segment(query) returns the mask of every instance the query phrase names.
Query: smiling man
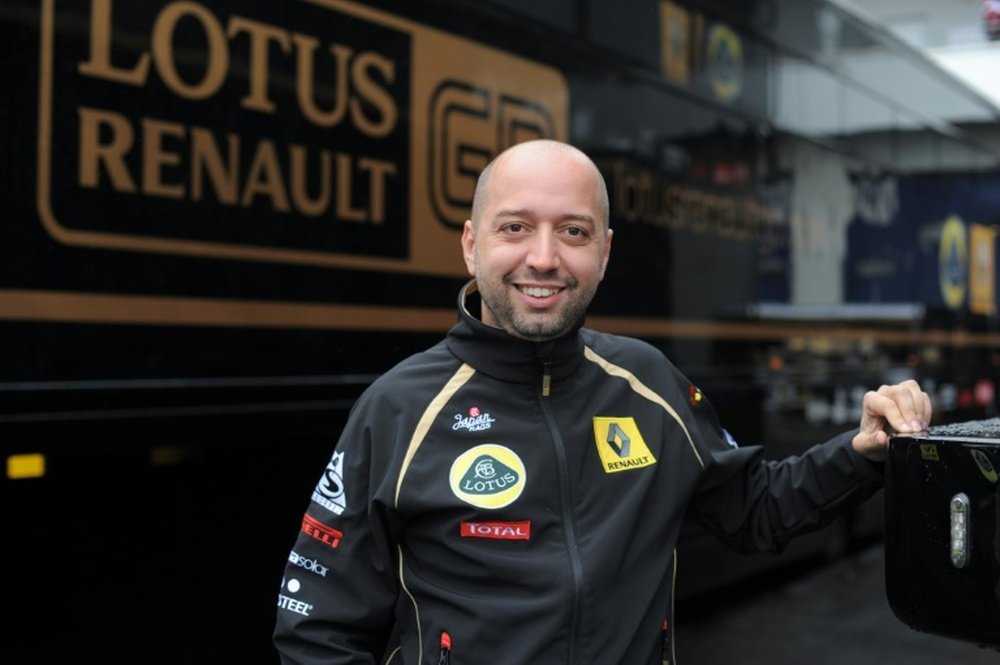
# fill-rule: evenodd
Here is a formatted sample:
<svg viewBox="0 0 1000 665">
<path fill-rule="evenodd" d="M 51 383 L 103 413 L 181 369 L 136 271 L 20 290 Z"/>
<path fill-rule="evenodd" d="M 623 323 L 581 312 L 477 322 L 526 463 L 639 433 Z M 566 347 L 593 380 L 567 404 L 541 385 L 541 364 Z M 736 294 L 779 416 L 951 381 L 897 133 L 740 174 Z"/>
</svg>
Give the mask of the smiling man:
<svg viewBox="0 0 1000 665">
<path fill-rule="evenodd" d="M 596 332 L 584 327 L 585 313 L 606 271 L 612 240 L 605 183 L 593 161 L 573 146 L 547 140 L 522 143 L 500 154 L 481 174 L 460 245 L 472 280 L 459 292 L 458 321 L 439 344 L 400 363 L 373 383 L 359 399 L 311 498 L 282 579 L 274 641 L 284 664 L 314 665 L 451 663 L 660 665 L 673 660 L 671 635 L 676 545 L 685 514 L 691 514 L 725 543 L 741 551 L 780 551 L 794 536 L 823 526 L 880 489 L 888 429 L 911 433 L 926 427 L 932 414 L 929 398 L 913 380 L 866 393 L 858 427 L 782 462 L 764 460 L 762 446 L 736 446 L 707 399 L 658 349 L 641 340 Z"/>
<path fill-rule="evenodd" d="M 613 231 L 609 228 L 608 196 L 602 176 L 588 157 L 569 145 L 539 140 L 504 153 L 484 170 L 479 179 L 471 219 L 465 223 L 462 241 L 466 266 L 476 280 L 483 302 L 482 321 L 526 340 L 543 341 L 557 337 L 581 323 L 607 267 Z"/>
</svg>

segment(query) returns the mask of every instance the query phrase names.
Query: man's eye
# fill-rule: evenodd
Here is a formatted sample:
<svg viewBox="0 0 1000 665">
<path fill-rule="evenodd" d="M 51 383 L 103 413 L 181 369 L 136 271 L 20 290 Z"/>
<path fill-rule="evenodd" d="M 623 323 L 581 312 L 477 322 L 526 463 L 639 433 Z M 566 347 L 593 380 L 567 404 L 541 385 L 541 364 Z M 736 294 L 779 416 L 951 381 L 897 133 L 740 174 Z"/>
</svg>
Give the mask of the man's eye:
<svg viewBox="0 0 1000 665">
<path fill-rule="evenodd" d="M 512 233 L 520 233 L 523 229 L 523 225 L 519 223 L 512 223 L 505 226 L 505 231 Z"/>
<path fill-rule="evenodd" d="M 583 229 L 579 227 L 568 227 L 565 231 L 567 235 L 576 238 L 584 238 L 588 236 L 587 232 Z"/>
</svg>

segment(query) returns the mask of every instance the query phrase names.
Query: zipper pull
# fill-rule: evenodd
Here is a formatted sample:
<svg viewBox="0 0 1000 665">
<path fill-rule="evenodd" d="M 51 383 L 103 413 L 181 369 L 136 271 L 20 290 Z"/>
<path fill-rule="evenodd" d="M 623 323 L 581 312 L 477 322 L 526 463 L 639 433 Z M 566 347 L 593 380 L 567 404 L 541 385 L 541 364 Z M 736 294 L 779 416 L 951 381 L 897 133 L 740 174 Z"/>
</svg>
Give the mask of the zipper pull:
<svg viewBox="0 0 1000 665">
<path fill-rule="evenodd" d="M 450 665 L 450 655 L 452 647 L 452 643 L 451 638 L 448 632 L 442 631 L 440 639 L 440 654 L 438 662 L 438 665 Z"/>
<path fill-rule="evenodd" d="M 550 369 L 551 361 L 544 359 L 542 361 L 543 372 L 542 377 L 542 396 L 546 397 L 550 396 L 551 390 L 551 378 Z"/>
<path fill-rule="evenodd" d="M 670 665 L 671 649 L 671 642 L 669 628 L 669 620 L 665 618 L 662 624 L 661 633 L 661 651 L 662 665 Z"/>
</svg>

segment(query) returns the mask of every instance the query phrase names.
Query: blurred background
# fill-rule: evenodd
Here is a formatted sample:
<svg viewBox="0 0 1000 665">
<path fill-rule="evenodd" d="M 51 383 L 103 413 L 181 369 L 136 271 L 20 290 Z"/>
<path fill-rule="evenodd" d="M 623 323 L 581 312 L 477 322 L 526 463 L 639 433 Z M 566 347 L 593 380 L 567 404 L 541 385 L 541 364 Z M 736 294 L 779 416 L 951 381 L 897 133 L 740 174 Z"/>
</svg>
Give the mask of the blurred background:
<svg viewBox="0 0 1000 665">
<path fill-rule="evenodd" d="M 770 457 L 785 457 L 856 424 L 864 390 L 913 377 L 932 395 L 937 423 L 995 417 L 1000 373 L 996 257 L 1000 198 L 1000 9 L 986 1 L 615 0 L 298 0 L 282 3 L 241 1 L 6 0 L 0 7 L 0 128 L 0 448 L 7 466 L 0 483 L 4 576 L 11 612 L 0 648 L 5 663 L 55 663 L 82 656 L 129 663 L 275 663 L 270 641 L 281 571 L 308 500 L 352 403 L 369 382 L 401 359 L 436 342 L 454 322 L 456 294 L 466 278 L 458 242 L 479 170 L 507 145 L 542 136 L 570 141 L 595 158 L 608 183 L 615 240 L 609 271 L 587 321 L 591 328 L 648 339 L 698 384 L 740 445 L 763 444 Z M 884 518 L 880 495 L 823 532 L 799 540 L 779 557 L 733 555 L 692 524 L 680 544 L 678 601 L 689 603 L 693 637 L 700 611 L 764 578 L 769 591 L 806 564 L 854 561 L 879 581 Z M 802 658 L 771 651 L 769 663 L 799 662 Z M 868 598 L 893 623 L 883 593 Z M 686 662 L 713 663 L 704 651 Z"/>
</svg>

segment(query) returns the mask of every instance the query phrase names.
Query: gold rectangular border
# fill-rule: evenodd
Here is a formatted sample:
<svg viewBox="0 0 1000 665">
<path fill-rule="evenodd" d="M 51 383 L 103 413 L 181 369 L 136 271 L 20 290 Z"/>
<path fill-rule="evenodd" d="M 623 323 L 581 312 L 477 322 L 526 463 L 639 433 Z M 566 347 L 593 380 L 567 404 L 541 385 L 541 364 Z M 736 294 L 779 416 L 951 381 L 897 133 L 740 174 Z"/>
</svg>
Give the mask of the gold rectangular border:
<svg viewBox="0 0 1000 665">
<path fill-rule="evenodd" d="M 407 260 L 385 259 L 301 250 L 254 247 L 192 240 L 148 237 L 96 231 L 87 231 L 68 228 L 60 223 L 51 205 L 51 173 L 54 67 L 55 0 L 42 0 L 40 19 L 39 87 L 38 116 L 37 210 L 43 227 L 58 242 L 68 245 L 124 251 L 136 251 L 189 256 L 327 267 L 336 267 L 410 273 L 415 271 Z M 453 272 L 445 266 L 439 271 L 424 269 L 420 274 L 452 276 Z"/>
<path fill-rule="evenodd" d="M 0 320 L 33 321 L 124 325 L 197 326 L 355 330 L 373 331 L 442 332 L 447 330 L 458 320 L 455 309 L 302 303 L 255 300 L 232 300 L 163 296 L 133 296 L 116 294 L 0 289 Z"/>
<path fill-rule="evenodd" d="M 116 294 L 7 289 L 0 289 L 0 320 L 38 322 L 101 324 L 345 330 L 411 333 L 443 333 L 456 323 L 458 316 L 454 309 L 305 303 L 258 300 L 234 300 L 164 296 L 133 296 Z M 643 338 L 716 339 L 743 341 L 775 341 L 818 336 L 841 341 L 873 341 L 889 345 L 910 345 L 933 344 L 952 347 L 1000 347 L 1000 333 L 980 333 L 957 330 L 916 330 L 855 327 L 820 322 L 796 324 L 687 320 L 592 315 L 587 317 L 586 325 L 594 330 Z"/>
</svg>

